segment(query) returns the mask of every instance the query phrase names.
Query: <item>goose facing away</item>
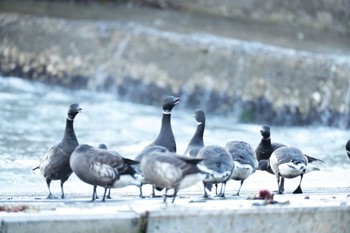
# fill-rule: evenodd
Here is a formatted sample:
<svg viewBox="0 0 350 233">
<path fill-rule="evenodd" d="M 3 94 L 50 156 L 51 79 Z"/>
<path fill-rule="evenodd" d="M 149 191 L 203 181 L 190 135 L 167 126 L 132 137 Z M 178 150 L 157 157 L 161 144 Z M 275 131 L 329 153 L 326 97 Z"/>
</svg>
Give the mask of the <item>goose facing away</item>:
<svg viewBox="0 0 350 233">
<path fill-rule="evenodd" d="M 140 164 L 142 172 L 146 180 L 147 180 L 152 184 L 156 186 L 165 188 L 165 193 L 164 197 L 163 202 L 166 203 L 167 193 L 169 189 L 174 189 L 172 203 L 174 203 L 177 194 L 180 189 L 186 188 L 191 186 L 204 179 L 208 174 L 205 170 L 201 170 L 198 165 L 203 159 L 192 158 L 181 156 L 171 153 L 162 153 L 156 152 L 154 153 L 149 153 L 144 155 L 142 159 Z"/>
<path fill-rule="evenodd" d="M 209 197 L 208 192 L 207 194 L 207 189 L 211 191 L 212 185 L 222 184 L 220 194 L 219 192 L 218 196 L 223 197 L 225 196 L 225 185 L 231 174 L 234 166 L 232 156 L 222 147 L 214 145 L 206 146 L 201 149 L 198 153 L 197 158 L 204 159 L 200 164 L 205 167 L 212 172 L 207 178 L 203 180 L 204 190 L 204 197 Z"/>
<path fill-rule="evenodd" d="M 102 201 L 105 201 L 106 193 L 109 188 L 121 188 L 130 185 L 140 186 L 141 185 L 137 178 L 137 174 L 132 166 L 138 163 L 136 161 L 124 158 L 116 152 L 103 149 L 95 148 L 88 145 L 84 144 L 78 146 L 72 154 L 70 160 L 70 164 L 73 171 L 83 182 L 93 185 L 94 189 L 92 200 L 93 202 L 95 200 L 96 186 L 100 186 L 105 188 L 104 195 Z"/>
<path fill-rule="evenodd" d="M 241 141 L 231 141 L 226 144 L 225 149 L 231 154 L 233 161 L 234 164 L 231 176 L 231 179 L 240 181 L 240 186 L 236 194 L 234 195 L 239 196 L 241 188 L 245 180 L 257 170 L 258 164 L 256 157 L 255 151 L 253 149 L 248 143 Z"/>
<path fill-rule="evenodd" d="M 46 180 L 47 185 L 49 192 L 48 199 L 57 198 L 51 193 L 50 186 L 52 180 L 61 180 L 61 198 L 63 199 L 65 196 L 64 192 L 63 185 L 67 180 L 72 173 L 69 163 L 70 158 L 71 154 L 79 144 L 73 126 L 74 120 L 76 116 L 83 109 L 76 103 L 70 105 L 68 111 L 66 119 L 66 124 L 63 139 L 57 144 L 51 147 L 46 153 L 43 157 L 38 167 L 33 168 L 33 170 L 40 169 L 41 174 L 43 175 Z"/>
<path fill-rule="evenodd" d="M 204 134 L 206 120 L 204 111 L 199 109 L 196 109 L 194 115 L 197 125 L 196 130 L 189 143 L 184 153 L 185 156 L 196 157 L 200 149 L 204 147 L 204 142 L 203 138 Z"/>
<path fill-rule="evenodd" d="M 163 103 L 163 112 L 162 117 L 161 128 L 156 140 L 146 147 L 158 146 L 162 146 L 166 148 L 170 151 L 172 152 L 176 152 L 176 143 L 171 124 L 171 114 L 173 107 L 174 107 L 180 102 L 180 98 L 175 97 L 171 96 L 167 96 L 169 97 L 166 97 Z"/>
<path fill-rule="evenodd" d="M 141 161 L 144 156 L 144 155 L 157 152 L 160 153 L 167 153 L 170 151 L 166 148 L 161 146 L 151 146 L 153 147 L 148 147 L 144 149 L 136 156 L 135 161 L 141 162 Z M 145 179 L 142 173 L 141 169 L 140 164 L 138 164 L 134 166 L 134 167 L 136 171 L 139 175 L 141 184 L 139 188 L 140 188 L 140 193 L 139 195 L 142 199 L 144 197 L 143 195 L 142 188 L 144 184 L 151 184 L 150 182 Z M 152 197 L 155 197 L 155 188 L 157 188 L 153 186 Z"/>
<path fill-rule="evenodd" d="M 293 193 L 302 193 L 301 184 L 304 174 L 307 172 L 315 170 L 320 170 L 314 166 L 308 166 L 308 159 L 300 149 L 293 147 L 289 147 L 285 146 L 277 149 L 272 154 L 270 160 L 270 164 L 273 171 L 276 176 L 278 187 L 278 193 L 281 194 L 284 192 L 284 187 L 282 186 L 284 178 L 288 178 L 289 179 L 294 178 L 300 176 L 300 182 L 298 186 Z"/>
</svg>

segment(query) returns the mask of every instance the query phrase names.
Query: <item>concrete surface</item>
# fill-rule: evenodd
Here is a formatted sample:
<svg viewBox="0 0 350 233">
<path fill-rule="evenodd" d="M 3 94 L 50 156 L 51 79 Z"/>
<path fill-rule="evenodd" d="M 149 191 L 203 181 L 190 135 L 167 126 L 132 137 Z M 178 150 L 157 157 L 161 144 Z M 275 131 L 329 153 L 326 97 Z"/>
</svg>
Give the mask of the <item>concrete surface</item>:
<svg viewBox="0 0 350 233">
<path fill-rule="evenodd" d="M 142 199 L 120 198 L 116 200 L 108 200 L 104 203 L 98 202 L 90 203 L 85 199 L 80 198 L 63 202 L 58 200 L 52 201 L 18 201 L 2 202 L 1 205 L 14 206 L 25 205 L 27 209 L 21 212 L 14 213 L 0 212 L 2 233 L 41 232 L 60 232 L 64 233 L 75 232 L 200 232 L 281 232 L 290 233 L 303 232 L 335 233 L 348 232 L 348 224 L 350 220 L 350 196 L 345 194 L 327 195 L 311 194 L 307 196 L 287 194 L 274 197 L 280 204 L 265 205 L 263 200 L 247 200 L 243 197 L 230 197 L 223 199 L 204 200 L 198 195 L 181 197 L 173 204 L 162 204 L 162 198 L 150 198 Z"/>
<path fill-rule="evenodd" d="M 299 179 L 287 179 L 285 185 L 285 195 L 274 195 L 275 204 L 268 204 L 263 200 L 254 199 L 261 189 L 276 190 L 277 186 L 275 177 L 265 172 L 258 171 L 246 180 L 241 191 L 241 196 L 232 196 L 239 186 L 239 182 L 228 181 L 225 199 L 213 197 L 209 199 L 202 199 L 202 186 L 200 182 L 188 189 L 180 190 L 174 204 L 162 202 L 162 197 L 152 199 L 148 197 L 140 200 L 137 187 L 130 187 L 112 190 L 112 198 L 103 203 L 99 200 L 91 202 L 92 187 L 82 182 L 74 175 L 65 183 L 66 199 L 46 200 L 47 190 L 45 182 L 20 186 L 14 185 L 6 189 L 2 188 L 0 196 L 0 209 L 7 207 L 7 211 L 0 211 L 1 233 L 48 232 L 48 231 L 64 233 L 77 232 L 186 232 L 193 233 L 194 231 L 207 233 L 214 232 L 280 232 L 288 233 L 307 232 L 330 233 L 328 232 L 345 233 L 349 232 L 348 225 L 350 221 L 350 188 L 347 169 L 330 170 L 324 168 L 320 171 L 306 174 L 302 184 L 303 194 L 291 194 L 298 184 Z M 56 195 L 60 193 L 59 182 L 52 182 L 52 192 Z M 151 191 L 151 185 L 144 185 L 144 195 L 149 195 Z M 98 194 L 101 198 L 103 189 L 98 188 Z M 17 208 L 18 212 L 6 212 Z"/>
</svg>

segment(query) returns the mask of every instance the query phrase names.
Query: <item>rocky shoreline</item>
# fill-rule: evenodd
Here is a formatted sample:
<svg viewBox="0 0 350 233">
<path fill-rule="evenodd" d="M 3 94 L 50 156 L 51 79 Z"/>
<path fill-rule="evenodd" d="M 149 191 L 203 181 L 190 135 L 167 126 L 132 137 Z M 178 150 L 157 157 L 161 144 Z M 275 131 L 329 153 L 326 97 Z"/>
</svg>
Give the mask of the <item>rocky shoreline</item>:
<svg viewBox="0 0 350 233">
<path fill-rule="evenodd" d="M 88 89 L 111 92 L 122 98 L 139 103 L 159 104 L 159 96 L 171 94 L 183 97 L 183 106 L 190 108 L 201 108 L 208 112 L 236 117 L 241 122 L 267 123 L 285 125 L 308 125 L 312 124 L 342 127 L 350 127 L 349 107 L 350 103 L 350 55 L 315 52 L 282 47 L 251 41 L 247 41 L 195 31 L 189 32 L 181 32 L 169 29 L 165 30 L 156 25 L 169 23 L 162 19 L 154 18 L 154 26 L 128 20 L 76 20 L 1 12 L 0 17 L 0 76 L 15 76 L 59 85 L 71 88 Z"/>
</svg>

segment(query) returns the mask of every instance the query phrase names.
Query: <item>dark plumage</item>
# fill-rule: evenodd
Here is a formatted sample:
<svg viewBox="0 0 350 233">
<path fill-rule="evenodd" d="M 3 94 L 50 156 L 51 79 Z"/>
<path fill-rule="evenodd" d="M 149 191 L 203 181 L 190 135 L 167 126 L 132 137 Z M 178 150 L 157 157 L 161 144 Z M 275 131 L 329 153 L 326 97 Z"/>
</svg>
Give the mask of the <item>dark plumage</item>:
<svg viewBox="0 0 350 233">
<path fill-rule="evenodd" d="M 163 113 L 162 117 L 161 128 L 157 138 L 149 145 L 146 147 L 158 146 L 162 146 L 166 148 L 170 151 L 172 152 L 176 152 L 176 143 L 171 124 L 171 112 L 174 106 L 175 106 L 180 102 L 180 98 L 175 97 L 171 96 L 169 96 L 165 98 L 163 105 Z"/>
<path fill-rule="evenodd" d="M 259 144 L 255 150 L 256 155 L 259 163 L 259 168 L 268 172 L 272 174 L 274 174 L 271 168 L 267 162 L 269 159 L 273 151 L 274 151 L 278 148 L 284 146 L 286 146 L 280 143 L 271 143 L 270 132 L 270 127 L 267 125 L 263 125 L 260 131 L 262 138 Z M 260 165 L 265 162 L 264 166 Z M 263 169 L 261 168 L 264 167 Z"/>
<path fill-rule="evenodd" d="M 135 169 L 131 166 L 138 163 L 136 161 L 124 158 L 116 152 L 95 148 L 88 145 L 84 144 L 78 146 L 71 155 L 70 161 L 70 165 L 74 173 L 83 181 L 94 186 L 94 190 L 92 200 L 95 200 L 96 186 L 100 186 L 105 188 L 104 195 L 102 201 L 105 201 L 107 189 L 110 188 L 121 188 L 130 185 L 140 186 L 140 182 L 136 179 L 137 175 Z"/>
<path fill-rule="evenodd" d="M 347 142 L 345 147 L 347 154 L 350 160 L 350 140 L 347 141 L 349 142 Z"/>
<path fill-rule="evenodd" d="M 156 153 L 154 152 L 163 153 L 167 153 L 170 151 L 166 148 L 161 146 L 151 146 L 153 147 L 148 147 L 144 149 L 141 153 L 136 156 L 135 160 L 139 162 L 141 162 L 142 159 L 144 155 L 151 153 Z M 137 173 L 140 174 L 141 178 L 140 179 L 141 183 L 140 188 L 140 195 L 138 195 L 142 198 L 144 197 L 143 195 L 142 188 L 144 184 L 150 184 L 150 182 L 145 179 L 142 173 L 141 169 L 140 164 L 138 164 L 134 166 L 134 167 Z M 153 188 L 152 197 L 155 197 L 155 188 L 153 185 Z"/>
<path fill-rule="evenodd" d="M 304 174 L 309 171 L 307 169 L 312 169 L 310 171 L 315 170 L 319 170 L 316 166 L 308 167 L 308 160 L 302 151 L 297 148 L 284 146 L 279 148 L 273 152 L 270 158 L 270 162 L 271 168 L 275 175 L 277 180 L 278 186 L 278 193 L 281 194 L 284 192 L 284 187 L 282 186 L 284 178 L 294 178 L 298 176 L 301 176 L 300 182 L 297 188 L 293 193 L 302 193 L 301 184 L 302 179 Z"/>
<path fill-rule="evenodd" d="M 272 152 L 281 147 L 286 145 L 279 143 L 271 143 L 270 128 L 268 125 L 263 125 L 261 130 L 260 131 L 262 138 L 260 142 L 255 151 L 256 153 L 259 164 L 259 169 L 261 170 L 265 170 L 270 173 L 274 174 L 270 166 L 270 162 L 269 159 L 272 153 Z M 322 160 L 303 154 L 307 157 L 308 163 L 311 163 L 316 161 L 320 162 L 324 162 Z M 282 188 L 283 186 L 283 180 L 282 182 Z"/>
<path fill-rule="evenodd" d="M 213 172 L 207 178 L 203 180 L 204 188 L 204 197 L 208 197 L 208 193 L 207 193 L 206 189 L 211 190 L 213 184 L 217 185 L 217 184 L 221 183 L 224 188 L 227 181 L 229 179 L 234 166 L 232 156 L 223 148 L 219 146 L 212 145 L 210 146 L 206 146 L 201 149 L 198 153 L 197 158 L 204 159 L 200 164 Z M 225 189 L 221 189 L 219 196 L 224 197 L 225 195 Z"/>
<path fill-rule="evenodd" d="M 204 142 L 203 138 L 205 127 L 206 120 L 204 111 L 197 109 L 194 114 L 197 124 L 197 126 L 196 130 L 187 147 L 184 153 L 185 157 L 186 156 L 196 157 L 200 149 L 204 147 Z"/>
<path fill-rule="evenodd" d="M 238 180 L 242 182 L 240 182 L 240 186 L 236 194 L 235 195 L 239 196 L 240 191 L 243 184 L 246 179 L 252 174 L 256 171 L 258 164 L 256 157 L 255 151 L 253 149 L 248 143 L 241 141 L 231 141 L 226 144 L 225 149 L 231 154 L 233 161 L 234 164 L 231 176 L 230 178 L 234 180 Z"/>
<path fill-rule="evenodd" d="M 189 187 L 193 185 L 199 181 L 204 179 L 207 175 L 207 173 L 203 171 L 197 166 L 201 159 L 191 158 L 183 156 L 179 156 L 171 153 L 162 153 L 157 152 L 153 153 L 149 153 L 144 155 L 142 159 L 140 164 L 142 172 L 146 180 L 158 187 L 165 187 L 164 203 L 166 201 L 168 189 L 174 189 L 173 197 L 172 201 L 173 203 L 177 194 L 180 189 Z"/>
<path fill-rule="evenodd" d="M 76 116 L 83 109 L 76 103 L 70 105 L 68 112 L 66 121 L 66 125 L 63 138 L 60 142 L 49 149 L 44 156 L 41 161 L 39 166 L 32 170 L 40 169 L 41 174 L 43 175 L 46 180 L 49 192 L 48 199 L 55 198 L 52 194 L 50 189 L 50 185 L 52 180 L 61 180 L 61 198 L 64 198 L 64 193 L 63 184 L 69 177 L 72 173 L 69 163 L 70 158 L 71 154 L 74 150 L 79 144 L 76 136 L 74 130 L 73 123 Z"/>
</svg>

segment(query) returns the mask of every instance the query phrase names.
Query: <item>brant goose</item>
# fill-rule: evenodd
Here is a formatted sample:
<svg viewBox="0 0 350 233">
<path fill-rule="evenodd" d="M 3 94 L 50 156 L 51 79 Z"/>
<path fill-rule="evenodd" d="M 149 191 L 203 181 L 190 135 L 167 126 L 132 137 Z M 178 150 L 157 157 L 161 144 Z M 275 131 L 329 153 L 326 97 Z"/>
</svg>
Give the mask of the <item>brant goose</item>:
<svg viewBox="0 0 350 233">
<path fill-rule="evenodd" d="M 39 168 L 41 173 L 46 180 L 47 185 L 49 192 L 48 199 L 57 198 L 51 193 L 50 186 L 52 180 L 61 180 L 61 198 L 64 198 L 64 193 L 63 184 L 69 177 L 72 173 L 72 170 L 69 164 L 71 154 L 79 144 L 76 136 L 74 130 L 73 123 L 76 116 L 83 109 L 76 103 L 70 105 L 68 111 L 66 121 L 66 125 L 63 138 L 59 143 L 51 147 L 46 153 L 42 159 L 38 167 L 33 168 L 33 171 Z"/>
<path fill-rule="evenodd" d="M 200 149 L 204 147 L 204 143 L 203 138 L 205 127 L 206 120 L 204 111 L 198 109 L 196 110 L 195 111 L 194 116 L 196 120 L 197 124 L 197 126 L 196 130 L 187 147 L 184 153 L 185 157 L 186 156 L 196 157 Z"/>
<path fill-rule="evenodd" d="M 320 170 L 315 166 L 308 166 L 308 159 L 300 149 L 293 147 L 283 146 L 274 151 L 271 155 L 270 160 L 270 166 L 276 177 L 278 185 L 278 193 L 281 194 L 284 192 L 284 188 L 282 184 L 284 183 L 284 178 L 294 178 L 300 176 L 300 182 L 298 186 L 293 193 L 302 193 L 301 184 L 304 174 L 311 171 Z"/>
<path fill-rule="evenodd" d="M 232 173 L 230 178 L 234 180 L 239 180 L 240 182 L 240 186 L 236 194 L 234 195 L 239 196 L 241 188 L 244 182 L 249 176 L 255 172 L 258 166 L 258 162 L 257 161 L 255 152 L 253 148 L 248 143 L 241 141 L 231 141 L 226 144 L 225 148 L 231 155 L 233 159 L 234 166 L 233 167 Z"/>
<path fill-rule="evenodd" d="M 207 177 L 209 178 L 203 180 L 204 188 L 204 196 L 205 198 L 209 197 L 207 190 L 211 191 L 213 183 L 217 186 L 217 184 L 222 183 L 220 194 L 219 192 L 218 196 L 223 197 L 225 196 L 225 185 L 230 176 L 234 166 L 232 156 L 222 147 L 214 145 L 206 146 L 201 149 L 198 153 L 197 157 L 204 160 L 200 164 L 204 166 L 213 173 Z"/>
<path fill-rule="evenodd" d="M 263 125 L 260 131 L 262 138 L 259 144 L 255 150 L 256 155 L 259 163 L 259 169 L 264 170 L 272 174 L 274 174 L 271 168 L 267 162 L 269 159 L 273 151 L 280 147 L 285 146 L 284 144 L 278 143 L 272 143 L 271 141 L 270 134 L 270 127 L 267 125 Z"/>
<path fill-rule="evenodd" d="M 171 123 L 171 112 L 174 106 L 175 106 L 180 102 L 180 98 L 175 97 L 171 96 L 169 96 L 165 98 L 163 105 L 163 113 L 162 117 L 161 128 L 157 138 L 151 144 L 146 147 L 158 146 L 162 146 L 166 148 L 171 152 L 176 152 L 176 143 L 174 135 L 172 130 Z"/>
<path fill-rule="evenodd" d="M 270 134 L 271 136 L 270 127 L 267 125 L 263 125 L 261 130 L 260 131 L 262 138 L 260 142 L 255 151 L 256 153 L 259 164 L 259 166 L 258 164 L 259 170 L 264 170 L 272 174 L 274 174 L 273 170 L 271 169 L 270 162 L 270 157 L 273 152 L 277 149 L 286 145 L 279 143 L 271 143 L 271 139 Z M 316 161 L 321 162 L 325 162 L 321 160 L 304 154 L 306 156 L 308 163 L 310 163 L 309 167 L 312 167 L 311 163 L 312 163 Z M 283 192 L 284 188 L 284 179 L 282 179 L 280 183 L 280 188 Z"/>
<path fill-rule="evenodd" d="M 78 146 L 71 155 L 70 161 L 70 165 L 74 173 L 83 181 L 94 186 L 92 200 L 93 202 L 96 197 L 96 186 L 104 187 L 105 189 L 102 201 L 105 201 L 107 190 L 110 188 L 121 188 L 130 185 L 140 186 L 141 185 L 137 178 L 137 174 L 135 170 L 132 166 L 139 162 L 124 158 L 116 152 L 110 151 L 103 149 L 95 148 L 88 145 L 84 144 Z"/>
<path fill-rule="evenodd" d="M 161 146 L 152 146 L 144 149 L 141 153 L 136 156 L 135 161 L 141 162 L 142 159 L 145 154 L 154 153 L 154 152 L 165 153 L 169 152 L 170 151 L 166 148 Z M 140 164 L 138 164 L 134 166 L 134 167 L 136 171 L 140 176 L 140 180 L 141 184 L 139 188 L 140 188 L 140 192 L 139 196 L 142 198 L 144 198 L 142 190 L 143 185 L 146 184 L 150 184 L 150 182 L 145 179 L 142 173 L 141 169 Z M 155 197 L 155 189 L 157 189 L 160 191 L 163 189 L 158 187 L 153 186 L 152 195 L 152 197 Z"/>
<path fill-rule="evenodd" d="M 206 178 L 208 174 L 206 169 L 202 168 L 198 165 L 203 159 L 191 158 L 187 157 L 178 155 L 171 153 L 163 153 L 155 152 L 153 153 L 149 153 L 144 155 L 140 163 L 141 169 L 145 179 L 155 186 L 165 188 L 165 193 L 163 201 L 165 204 L 167 197 L 167 193 L 169 189 L 174 189 L 172 203 L 174 203 L 177 194 L 179 190 L 185 188 L 189 187 Z"/>
</svg>

